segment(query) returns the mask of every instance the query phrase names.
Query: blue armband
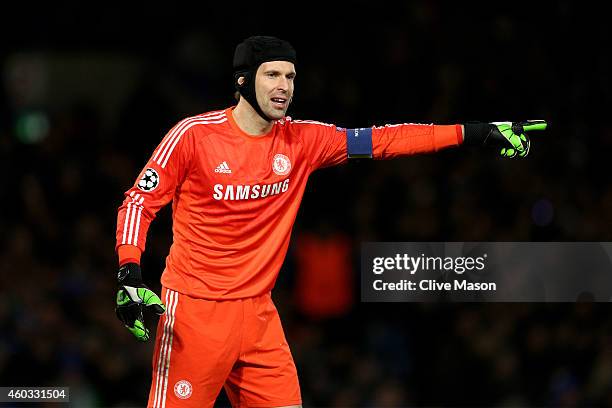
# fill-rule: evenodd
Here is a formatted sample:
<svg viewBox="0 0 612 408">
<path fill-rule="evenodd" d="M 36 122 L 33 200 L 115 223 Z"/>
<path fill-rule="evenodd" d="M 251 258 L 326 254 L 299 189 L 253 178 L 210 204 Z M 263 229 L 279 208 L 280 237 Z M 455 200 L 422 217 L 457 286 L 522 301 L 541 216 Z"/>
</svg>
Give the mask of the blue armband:
<svg viewBox="0 0 612 408">
<path fill-rule="evenodd" d="M 346 129 L 347 147 L 348 158 L 373 158 L 372 132 L 372 128 L 357 128 L 355 129 Z"/>
</svg>

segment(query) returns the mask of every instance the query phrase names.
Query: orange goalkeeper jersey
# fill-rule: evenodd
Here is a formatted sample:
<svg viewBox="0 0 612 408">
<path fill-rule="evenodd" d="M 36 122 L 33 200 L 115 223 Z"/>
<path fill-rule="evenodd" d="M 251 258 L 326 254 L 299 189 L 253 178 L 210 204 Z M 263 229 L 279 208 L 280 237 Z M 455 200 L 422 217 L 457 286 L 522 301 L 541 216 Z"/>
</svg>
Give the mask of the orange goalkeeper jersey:
<svg viewBox="0 0 612 408">
<path fill-rule="evenodd" d="M 348 159 L 346 130 L 333 125 L 312 121 L 293 120 L 288 117 L 275 122 L 270 132 L 262 136 L 250 136 L 237 127 L 230 108 L 184 119 L 171 129 L 158 146 L 119 208 L 116 238 L 121 263 L 121 249 L 144 251 L 148 227 L 160 208 L 172 200 L 173 240 L 161 280 L 163 286 L 193 297 L 209 299 L 237 299 L 262 295 L 272 289 L 286 254 L 293 224 L 310 174 L 318 168 L 345 163 Z M 373 157 L 379 159 L 428 152 L 460 144 L 462 140 L 461 128 L 457 125 L 448 126 L 403 124 L 372 128 Z"/>
</svg>

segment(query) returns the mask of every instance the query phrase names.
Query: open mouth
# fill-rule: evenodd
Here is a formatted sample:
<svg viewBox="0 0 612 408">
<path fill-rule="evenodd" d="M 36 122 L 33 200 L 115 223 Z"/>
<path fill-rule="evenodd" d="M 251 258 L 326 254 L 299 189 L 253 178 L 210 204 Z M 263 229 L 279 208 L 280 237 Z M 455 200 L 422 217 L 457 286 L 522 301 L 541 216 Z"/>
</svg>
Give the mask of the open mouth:
<svg viewBox="0 0 612 408">
<path fill-rule="evenodd" d="M 287 100 L 288 99 L 277 97 L 273 97 L 275 98 L 271 98 L 272 104 L 274 106 L 280 108 L 284 108 L 286 104 Z"/>
</svg>

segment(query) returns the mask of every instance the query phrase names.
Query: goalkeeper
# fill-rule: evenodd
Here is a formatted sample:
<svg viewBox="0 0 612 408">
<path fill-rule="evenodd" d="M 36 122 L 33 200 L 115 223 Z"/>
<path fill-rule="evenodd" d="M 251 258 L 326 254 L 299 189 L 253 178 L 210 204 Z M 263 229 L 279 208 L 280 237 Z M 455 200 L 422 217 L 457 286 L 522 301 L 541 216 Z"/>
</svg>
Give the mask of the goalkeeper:
<svg viewBox="0 0 612 408">
<path fill-rule="evenodd" d="M 288 42 L 271 37 L 249 37 L 236 47 L 234 58 L 234 84 L 239 95 L 236 106 L 187 118 L 177 123 L 163 138 L 131 188 L 127 192 L 118 212 L 116 243 L 119 265 L 116 314 L 138 340 L 147 340 L 150 335 L 143 318 L 143 309 L 148 308 L 162 316 L 157 329 L 148 407 L 212 407 L 223 386 L 233 406 L 276 407 L 302 405 L 296 368 L 271 296 L 271 292 L 287 251 L 291 232 L 309 175 L 319 168 L 343 164 L 352 158 L 386 159 L 430 152 L 462 145 L 498 145 L 501 156 L 509 158 L 526 157 L 530 149 L 529 131 L 546 129 L 543 121 L 455 124 L 451 125 L 401 124 L 359 129 L 346 129 L 321 122 L 291 119 L 286 113 L 292 100 L 296 76 L 296 52 Z M 149 226 L 159 209 L 171 201 L 173 211 L 173 241 L 161 279 L 161 299 L 143 284 L 140 262 Z"/>
</svg>

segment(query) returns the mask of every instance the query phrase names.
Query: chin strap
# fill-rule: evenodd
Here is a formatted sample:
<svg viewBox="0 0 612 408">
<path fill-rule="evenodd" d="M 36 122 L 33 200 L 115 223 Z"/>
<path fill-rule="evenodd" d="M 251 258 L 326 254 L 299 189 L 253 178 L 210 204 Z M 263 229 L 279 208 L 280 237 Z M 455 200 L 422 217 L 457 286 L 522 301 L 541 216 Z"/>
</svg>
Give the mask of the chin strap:
<svg viewBox="0 0 612 408">
<path fill-rule="evenodd" d="M 265 120 L 269 122 L 273 121 L 273 119 L 268 117 L 262 110 L 257 101 L 254 78 L 255 74 L 251 69 L 247 71 L 241 71 L 234 74 L 234 79 L 236 90 L 240 93 L 259 115 L 261 117 Z M 237 81 L 240 77 L 245 78 L 241 86 Z"/>
</svg>

